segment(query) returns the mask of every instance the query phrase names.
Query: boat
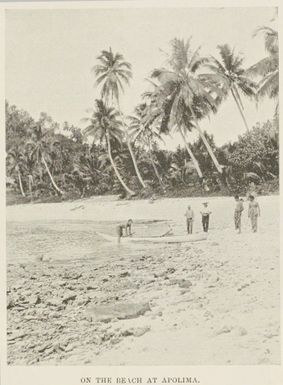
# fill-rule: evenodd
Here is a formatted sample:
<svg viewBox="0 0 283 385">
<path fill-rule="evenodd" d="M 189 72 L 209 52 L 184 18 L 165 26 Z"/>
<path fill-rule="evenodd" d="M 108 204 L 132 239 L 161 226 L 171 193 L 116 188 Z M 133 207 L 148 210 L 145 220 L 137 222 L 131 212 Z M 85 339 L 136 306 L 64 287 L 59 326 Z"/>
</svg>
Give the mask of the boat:
<svg viewBox="0 0 283 385">
<path fill-rule="evenodd" d="M 167 244 L 174 243 L 178 243 L 195 242 L 202 241 L 207 239 L 207 233 L 197 233 L 199 234 L 177 235 L 166 236 L 140 237 L 132 237 L 134 236 L 121 237 L 120 240 L 121 243 L 169 243 Z M 109 235 L 104 233 L 96 232 L 98 235 L 107 241 L 114 243 L 118 243 L 117 237 Z"/>
</svg>

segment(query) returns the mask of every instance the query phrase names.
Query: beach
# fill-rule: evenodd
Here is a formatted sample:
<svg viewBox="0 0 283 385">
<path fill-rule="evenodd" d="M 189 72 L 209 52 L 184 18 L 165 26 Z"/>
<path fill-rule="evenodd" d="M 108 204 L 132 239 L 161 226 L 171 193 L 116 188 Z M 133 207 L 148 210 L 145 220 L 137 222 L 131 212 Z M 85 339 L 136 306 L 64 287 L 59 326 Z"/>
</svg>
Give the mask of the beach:
<svg viewBox="0 0 283 385">
<path fill-rule="evenodd" d="M 110 244 L 96 235 L 96 230 L 115 235 L 115 225 L 130 218 L 134 221 L 133 228 L 137 236 L 159 235 L 171 225 L 175 235 L 186 235 L 186 230 L 184 213 L 189 203 L 195 212 L 194 234 L 202 231 L 200 213 L 203 198 L 158 199 L 152 203 L 146 200 L 122 201 L 115 197 L 99 197 L 71 202 L 7 206 L 7 259 L 8 363 L 15 365 L 280 365 L 280 345 L 279 196 L 264 196 L 256 198 L 261 208 L 258 232 L 253 234 L 247 217 L 248 203 L 244 203 L 241 235 L 234 231 L 233 215 L 235 203 L 233 197 L 215 197 L 206 199 L 212 212 L 207 241 L 194 243 L 153 245 L 148 244 L 122 245 Z"/>
</svg>

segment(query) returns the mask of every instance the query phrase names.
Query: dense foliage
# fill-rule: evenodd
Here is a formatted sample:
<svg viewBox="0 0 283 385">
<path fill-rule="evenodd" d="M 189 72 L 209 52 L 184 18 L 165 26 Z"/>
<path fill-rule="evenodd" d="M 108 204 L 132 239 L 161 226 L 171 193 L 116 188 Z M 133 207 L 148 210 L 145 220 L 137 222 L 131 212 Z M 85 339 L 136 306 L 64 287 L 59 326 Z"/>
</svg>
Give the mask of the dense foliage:
<svg viewBox="0 0 283 385">
<path fill-rule="evenodd" d="M 66 199 L 96 195 L 117 193 L 123 196 L 149 197 L 154 194 L 179 195 L 190 195 L 246 193 L 251 184 L 255 186 L 272 185 L 272 189 L 278 188 L 279 164 L 278 67 L 278 33 L 270 28 L 261 26 L 256 33 L 263 33 L 267 56 L 246 70 L 243 65 L 244 59 L 226 44 L 219 47 L 219 58 L 200 56 L 200 48 L 194 49 L 190 40 L 172 39 L 165 67 L 152 70 L 149 88 L 141 97 L 141 102 L 130 116 L 124 116 L 120 106 L 120 98 L 125 86 L 129 86 L 132 75 L 131 64 L 125 61 L 122 54 L 105 50 L 101 52 L 93 69 L 96 86 L 100 88 L 100 99 L 95 100 L 93 109 L 85 119 L 89 124 L 83 130 L 66 122 L 61 126 L 45 113 L 41 113 L 38 120 L 19 108 L 6 102 L 6 155 L 7 185 L 27 200 Z M 246 131 L 236 142 L 219 147 L 215 145 L 213 137 L 202 130 L 200 121 L 213 113 L 218 113 L 219 105 L 225 101 L 229 95 L 233 98 L 243 121 Z M 274 115 L 271 119 L 250 129 L 244 113 L 244 97 L 248 97 L 258 104 L 263 97 L 274 98 L 276 107 Z M 162 139 L 167 134 L 181 136 L 184 146 L 172 151 L 162 150 Z M 190 130 L 198 133 L 198 139 L 190 144 L 187 134 Z"/>
<path fill-rule="evenodd" d="M 103 144 L 88 143 L 80 129 L 66 123 L 60 128 L 47 114 L 42 114 L 37 122 L 28 113 L 6 103 L 7 135 L 7 177 L 12 188 L 27 197 L 27 201 L 50 197 L 71 198 L 117 193 L 123 195 L 124 191 L 115 174 Z M 258 125 L 234 142 L 220 147 L 215 146 L 213 136 L 205 135 L 225 171 L 225 176 L 220 179 L 201 139 L 190 145 L 199 163 L 211 192 L 228 192 L 246 192 L 251 182 L 260 186 L 265 182 L 277 180 L 279 173 L 279 161 L 278 128 L 273 120 Z M 149 196 L 153 193 L 175 195 L 181 194 L 194 195 L 205 194 L 193 164 L 187 151 L 179 146 L 175 151 L 162 150 L 154 141 L 149 149 L 141 143 L 134 146 L 138 167 L 148 187 L 140 192 L 140 196 Z M 135 191 L 140 189 L 128 148 L 126 144 L 112 138 L 112 155 L 119 171 L 126 183 Z M 43 155 L 46 165 L 42 160 Z"/>
</svg>

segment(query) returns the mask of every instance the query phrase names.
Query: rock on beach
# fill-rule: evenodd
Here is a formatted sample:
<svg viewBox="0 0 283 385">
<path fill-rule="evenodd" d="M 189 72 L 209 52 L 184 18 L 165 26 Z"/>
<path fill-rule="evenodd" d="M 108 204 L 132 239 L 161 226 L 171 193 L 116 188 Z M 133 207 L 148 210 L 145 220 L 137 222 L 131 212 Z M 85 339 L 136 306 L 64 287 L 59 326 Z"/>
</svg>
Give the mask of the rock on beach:
<svg viewBox="0 0 283 385">
<path fill-rule="evenodd" d="M 95 321 L 108 322 L 116 318 L 121 320 L 124 319 L 129 319 L 136 318 L 145 314 L 146 312 L 151 310 L 148 303 L 139 304 L 131 303 L 118 303 L 114 304 L 95 306 L 90 306 L 87 310 L 88 315 Z"/>
</svg>

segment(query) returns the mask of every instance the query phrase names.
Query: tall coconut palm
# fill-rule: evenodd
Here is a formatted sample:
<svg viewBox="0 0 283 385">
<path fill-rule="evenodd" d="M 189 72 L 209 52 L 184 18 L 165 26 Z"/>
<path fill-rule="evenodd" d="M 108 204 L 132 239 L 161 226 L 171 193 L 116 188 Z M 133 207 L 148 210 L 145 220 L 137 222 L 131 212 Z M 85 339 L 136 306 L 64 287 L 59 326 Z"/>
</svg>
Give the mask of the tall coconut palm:
<svg viewBox="0 0 283 385">
<path fill-rule="evenodd" d="M 101 86 L 101 97 L 107 103 L 116 105 L 120 115 L 126 138 L 127 145 L 134 165 L 135 171 L 141 185 L 145 188 L 146 186 L 144 181 L 140 173 L 127 130 L 123 115 L 120 106 L 120 96 L 121 92 L 124 92 L 124 84 L 128 85 L 132 76 L 131 64 L 125 61 L 123 55 L 119 53 L 114 54 L 109 47 L 109 51 L 103 50 L 97 59 L 99 63 L 93 67 L 96 78 L 96 84 Z"/>
<path fill-rule="evenodd" d="M 256 91 L 256 83 L 250 79 L 242 65 L 244 60 L 242 56 L 238 55 L 226 44 L 224 45 L 219 45 L 218 48 L 221 59 L 220 61 L 214 57 L 205 65 L 212 71 L 212 74 L 208 74 L 202 75 L 207 79 L 209 79 L 214 82 L 221 88 L 226 96 L 228 96 L 230 92 L 237 106 L 247 131 L 249 131 L 249 127 L 244 112 L 244 107 L 241 98 L 241 92 L 244 96 L 255 97 Z"/>
<path fill-rule="evenodd" d="M 49 132 L 47 129 L 44 133 L 41 124 L 37 124 L 33 129 L 31 135 L 32 141 L 26 144 L 31 148 L 33 155 L 36 157 L 39 167 L 42 162 L 46 170 L 52 184 L 55 190 L 61 195 L 65 194 L 58 186 L 53 177 L 48 165 L 48 161 L 50 157 L 49 154 L 52 146 L 49 142 L 49 138 L 48 136 Z"/>
<path fill-rule="evenodd" d="M 164 104 L 164 97 L 162 88 L 159 88 L 158 85 L 150 81 L 151 85 L 152 85 L 154 90 L 147 92 L 143 94 L 143 98 L 150 101 L 150 105 L 147 109 L 146 119 L 146 123 L 151 125 L 157 121 L 157 124 L 162 125 L 162 119 L 160 119 L 163 113 L 162 108 Z M 175 126 L 177 132 L 179 132 L 183 141 L 187 151 L 193 163 L 198 175 L 201 180 L 203 180 L 203 175 L 198 162 L 194 155 L 186 137 L 187 131 L 191 131 L 194 127 L 192 119 L 188 119 L 185 121 L 187 117 L 186 110 L 181 113 L 177 115 L 179 116 L 175 118 L 176 125 Z M 164 128 L 160 130 L 162 131 L 165 129 Z M 165 131 L 167 131 L 166 126 Z"/>
<path fill-rule="evenodd" d="M 263 34 L 265 42 L 265 48 L 269 56 L 267 56 L 249 68 L 248 72 L 251 76 L 260 77 L 258 85 L 257 96 L 260 98 L 267 96 L 276 100 L 276 110 L 278 111 L 279 82 L 279 57 L 278 36 L 278 32 L 273 29 L 269 27 L 264 26 L 259 28 L 255 31 L 254 36 L 259 34 Z"/>
<path fill-rule="evenodd" d="M 216 112 L 222 91 L 208 80 L 201 77 L 200 70 L 203 65 L 208 60 L 200 56 L 199 52 L 200 48 L 196 50 L 192 50 L 191 45 L 191 39 L 186 41 L 178 39 L 174 39 L 171 43 L 172 50 L 168 62 L 168 68 L 155 69 L 152 73 L 152 79 L 158 79 L 159 85 L 158 95 L 161 96 L 161 101 L 163 113 L 163 118 L 161 124 L 161 130 L 165 131 L 179 123 L 186 115 L 186 120 L 190 119 L 193 120 L 195 127 L 204 143 L 209 154 L 218 172 L 222 174 L 222 167 L 217 160 L 213 151 L 201 129 L 199 123 L 200 119 L 207 116 L 211 112 Z"/>
<path fill-rule="evenodd" d="M 25 166 L 24 158 L 24 154 L 20 147 L 18 146 L 13 146 L 9 151 L 7 155 L 7 159 L 8 167 L 10 174 L 15 174 L 16 178 L 17 178 L 20 190 L 23 197 L 27 196 L 26 195 L 23 188 L 22 179 L 22 174 L 24 170 Z"/>
<path fill-rule="evenodd" d="M 108 155 L 110 161 L 117 178 L 125 190 L 130 196 L 135 194 L 126 184 L 123 180 L 113 159 L 111 151 L 111 140 L 115 139 L 120 142 L 122 133 L 121 127 L 122 123 L 118 118 L 119 112 L 112 107 L 108 107 L 102 100 L 95 100 L 95 108 L 90 119 L 90 124 L 85 128 L 84 133 L 85 135 L 94 137 L 94 141 L 98 141 L 106 147 Z"/>
</svg>

